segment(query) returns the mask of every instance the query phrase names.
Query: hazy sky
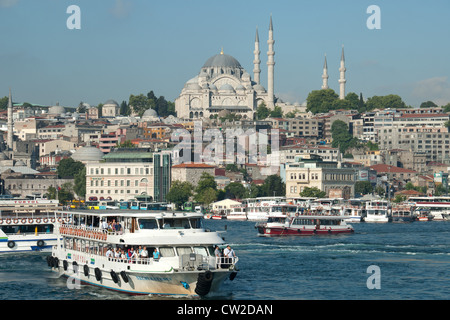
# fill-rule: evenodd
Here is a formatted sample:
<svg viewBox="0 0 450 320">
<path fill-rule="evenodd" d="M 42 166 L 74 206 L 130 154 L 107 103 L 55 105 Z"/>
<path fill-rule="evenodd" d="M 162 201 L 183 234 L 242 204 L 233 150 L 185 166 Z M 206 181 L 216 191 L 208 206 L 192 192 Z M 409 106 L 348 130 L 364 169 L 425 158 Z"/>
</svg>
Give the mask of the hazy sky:
<svg viewBox="0 0 450 320">
<path fill-rule="evenodd" d="M 14 101 L 48 105 L 58 102 L 65 106 L 76 106 L 81 100 L 95 106 L 110 99 L 120 102 L 129 98 L 130 94 L 146 93 L 151 90 L 171 101 L 177 97 L 186 82 L 197 75 L 205 61 L 223 48 L 225 53 L 234 56 L 253 77 L 253 57 L 255 31 L 258 26 L 261 45 L 261 77 L 263 86 L 267 84 L 267 41 L 270 13 L 273 18 L 275 45 L 275 94 L 288 102 L 303 102 L 310 91 L 321 89 L 324 54 L 327 54 L 330 87 L 338 93 L 339 63 L 342 45 L 345 45 L 347 92 L 363 93 L 364 99 L 376 95 L 399 94 L 408 105 L 417 106 L 424 101 L 431 100 L 440 105 L 450 102 L 450 0 L 417 1 L 413 0 L 320 0 L 282 0 L 278 1 L 254 0 L 69 0 L 0 0 L 0 97 L 7 95 L 10 86 L 13 92 Z M 365 12 L 370 5 L 378 5 L 381 10 L 381 30 L 369 30 L 365 22 L 372 15 Z M 66 23 L 71 14 L 65 13 L 70 5 L 78 5 L 81 11 L 81 30 L 69 30 Z"/>
</svg>

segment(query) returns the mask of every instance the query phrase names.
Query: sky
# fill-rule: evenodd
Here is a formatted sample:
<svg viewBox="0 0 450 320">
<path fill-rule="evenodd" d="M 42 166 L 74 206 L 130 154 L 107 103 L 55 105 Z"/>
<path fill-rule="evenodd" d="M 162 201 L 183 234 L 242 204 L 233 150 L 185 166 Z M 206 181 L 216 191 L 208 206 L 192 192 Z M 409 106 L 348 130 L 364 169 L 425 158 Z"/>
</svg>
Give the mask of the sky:
<svg viewBox="0 0 450 320">
<path fill-rule="evenodd" d="M 261 56 L 261 83 L 267 88 L 267 44 L 270 15 L 273 20 L 275 47 L 275 95 L 286 102 L 303 104 L 310 91 L 321 89 L 324 55 L 327 55 L 330 88 L 339 91 L 339 67 L 342 44 L 345 48 L 347 92 L 362 93 L 365 99 L 376 95 L 399 94 L 408 106 L 418 107 L 421 102 L 430 100 L 439 105 L 450 103 L 450 1 L 446 0 L 369 0 L 281 0 L 277 1 L 255 0 L 163 0 L 0 0 L 0 97 L 6 96 L 11 87 L 14 101 L 45 105 L 77 106 L 81 101 L 94 105 L 113 99 L 120 103 L 129 99 L 130 94 L 145 94 L 151 90 L 170 101 L 175 100 L 188 80 L 196 76 L 207 59 L 221 51 L 234 57 L 253 78 L 254 41 L 256 28 L 259 32 Z M 366 13 L 370 4 L 380 7 L 380 29 L 369 29 L 366 24 L 374 12 Z M 80 7 L 80 29 L 69 29 L 66 22 L 72 18 L 73 11 L 66 11 L 71 4 Z"/>
</svg>

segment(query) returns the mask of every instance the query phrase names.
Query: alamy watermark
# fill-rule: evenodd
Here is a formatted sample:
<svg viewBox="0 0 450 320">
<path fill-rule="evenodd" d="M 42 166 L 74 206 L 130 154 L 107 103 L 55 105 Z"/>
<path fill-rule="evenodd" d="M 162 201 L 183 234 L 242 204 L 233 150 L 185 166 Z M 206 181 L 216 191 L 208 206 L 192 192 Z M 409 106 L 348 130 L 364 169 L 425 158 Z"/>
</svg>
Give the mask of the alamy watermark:
<svg viewBox="0 0 450 320">
<path fill-rule="evenodd" d="M 377 29 L 381 29 L 381 10 L 379 6 L 375 5 L 371 5 L 367 8 L 366 12 L 367 14 L 371 14 L 368 18 L 366 22 L 366 25 L 368 29 L 372 30 Z"/>
<path fill-rule="evenodd" d="M 77 30 L 81 29 L 81 10 L 79 6 L 75 5 L 69 5 L 71 6 L 67 7 L 66 14 L 71 14 L 68 18 L 66 22 L 66 25 L 69 30 L 77 29 Z"/>
<path fill-rule="evenodd" d="M 367 273 L 371 274 L 368 278 L 366 282 L 367 288 L 371 290 L 376 289 L 381 289 L 381 270 L 379 266 L 375 265 L 370 265 L 367 269 Z"/>
<path fill-rule="evenodd" d="M 254 129 L 230 128 L 224 130 L 214 129 L 209 129 L 203 130 L 201 121 L 195 121 L 192 133 L 186 129 L 178 129 L 173 131 L 171 135 L 171 142 L 177 143 L 173 150 L 174 160 L 174 164 L 203 163 L 214 165 L 239 164 L 255 164 L 264 168 L 261 169 L 266 173 L 271 174 L 279 170 L 280 163 L 279 158 L 279 146 L 280 140 L 279 129 L 262 129 L 258 130 Z"/>
</svg>

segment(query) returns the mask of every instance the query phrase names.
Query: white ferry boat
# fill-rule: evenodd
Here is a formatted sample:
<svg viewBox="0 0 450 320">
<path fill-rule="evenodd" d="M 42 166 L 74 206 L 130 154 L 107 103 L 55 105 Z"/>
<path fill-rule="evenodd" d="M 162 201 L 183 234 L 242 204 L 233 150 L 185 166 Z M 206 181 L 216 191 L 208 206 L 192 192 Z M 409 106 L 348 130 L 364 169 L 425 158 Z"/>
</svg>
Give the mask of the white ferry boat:
<svg viewBox="0 0 450 320">
<path fill-rule="evenodd" d="M 362 218 L 365 214 L 365 209 L 364 202 L 360 199 L 350 199 L 346 201 L 345 201 L 343 210 L 344 210 L 343 214 L 349 217 L 348 221 L 354 223 L 361 222 Z"/>
<path fill-rule="evenodd" d="M 61 275 L 74 278 L 81 282 L 134 295 L 162 295 L 201 296 L 211 295 L 219 291 L 224 281 L 228 279 L 233 280 L 237 273 L 236 265 L 238 257 L 228 258 L 216 257 L 214 245 L 223 245 L 224 241 L 219 232 L 212 232 L 202 227 L 203 214 L 191 212 L 137 212 L 129 210 L 115 210 L 110 212 L 90 211 L 64 212 L 72 216 L 73 223 L 62 223 L 58 230 L 63 237 L 54 248 L 47 261 L 51 269 Z M 102 226 L 108 226 L 111 221 L 111 229 L 103 229 Z M 133 248 L 137 253 L 130 256 Z"/>
<path fill-rule="evenodd" d="M 239 205 L 232 205 L 231 208 L 230 212 L 227 215 L 226 219 L 229 220 L 242 221 L 246 221 L 247 219 L 246 206 L 242 204 L 237 204 Z"/>
<path fill-rule="evenodd" d="M 246 207 L 247 219 L 251 221 L 267 221 L 269 214 L 271 210 L 270 207 L 281 203 L 286 203 L 286 197 L 259 197 L 255 198 L 243 199 L 243 203 Z"/>
<path fill-rule="evenodd" d="M 391 209 L 390 202 L 386 200 L 370 200 L 366 202 L 366 214 L 364 218 L 364 222 L 377 222 L 382 223 L 391 221 L 390 220 L 390 215 Z"/>
<path fill-rule="evenodd" d="M 419 212 L 423 209 L 423 211 L 429 211 L 432 217 L 430 220 L 438 221 L 441 220 L 450 220 L 450 197 L 446 196 L 434 197 L 411 197 L 407 200 L 414 203 L 416 211 Z"/>
<path fill-rule="evenodd" d="M 355 231 L 350 224 L 345 223 L 349 216 L 336 215 L 297 214 L 293 216 L 283 215 L 280 214 L 269 217 L 268 221 L 264 223 L 259 223 L 255 226 L 258 230 L 259 235 L 266 236 L 301 236 L 324 235 L 331 235 L 351 233 Z"/>
<path fill-rule="evenodd" d="M 342 198 L 320 198 L 313 200 L 310 204 L 310 209 L 311 213 L 315 214 L 324 215 L 335 215 L 342 214 L 344 209 L 344 199 Z"/>
<path fill-rule="evenodd" d="M 54 232 L 54 227 L 57 219 L 61 219 L 61 216 L 55 216 L 55 212 L 60 208 L 57 200 L 37 199 L 33 200 L 27 199 L 11 199 L 9 200 L 0 200 L 0 253 L 10 253 L 40 251 L 51 251 L 52 246 L 56 244 L 58 235 Z"/>
</svg>

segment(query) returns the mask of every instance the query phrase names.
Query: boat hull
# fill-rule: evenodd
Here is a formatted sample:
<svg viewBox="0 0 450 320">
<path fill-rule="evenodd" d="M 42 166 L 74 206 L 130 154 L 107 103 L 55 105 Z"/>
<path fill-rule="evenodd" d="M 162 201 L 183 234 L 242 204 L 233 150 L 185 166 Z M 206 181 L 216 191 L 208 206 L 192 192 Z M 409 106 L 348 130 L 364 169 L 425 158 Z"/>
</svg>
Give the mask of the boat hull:
<svg viewBox="0 0 450 320">
<path fill-rule="evenodd" d="M 289 227 L 274 227 L 258 226 L 258 234 L 265 236 L 304 236 L 323 235 L 327 235 L 348 234 L 354 232 L 353 228 L 348 227 L 342 228 L 323 228 L 315 229 L 317 228 Z"/>
<path fill-rule="evenodd" d="M 77 284 L 87 284 L 132 295 L 150 295 L 173 296 L 200 296 L 196 289 L 200 286 L 208 286 L 208 296 L 218 292 L 226 279 L 230 278 L 232 270 L 213 271 L 206 282 L 200 279 L 199 274 L 205 275 L 205 271 L 188 271 L 176 272 L 173 270 L 166 272 L 137 272 L 125 270 L 126 277 L 124 278 L 119 270 L 115 270 L 115 276 L 111 275 L 111 270 L 101 270 L 101 277 L 97 276 L 94 266 L 89 266 L 89 271 L 85 273 L 83 266 L 74 266 L 69 262 L 65 271 L 63 262 L 59 261 L 59 267 L 52 267 L 52 270 L 62 276 L 66 277 L 68 286 L 73 286 Z"/>
</svg>

